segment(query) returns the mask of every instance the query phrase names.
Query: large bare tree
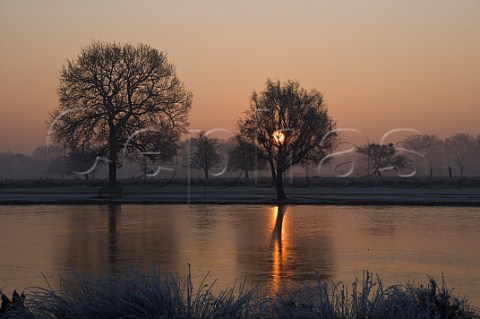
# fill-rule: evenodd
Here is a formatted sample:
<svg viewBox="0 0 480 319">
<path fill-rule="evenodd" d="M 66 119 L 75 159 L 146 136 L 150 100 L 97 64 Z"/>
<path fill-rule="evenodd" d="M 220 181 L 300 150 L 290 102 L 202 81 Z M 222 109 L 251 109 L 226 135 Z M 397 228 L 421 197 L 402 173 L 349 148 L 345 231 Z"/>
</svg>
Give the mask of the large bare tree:
<svg viewBox="0 0 480 319">
<path fill-rule="evenodd" d="M 283 186 L 283 174 L 289 168 L 300 163 L 304 160 L 320 160 L 332 150 L 336 143 L 337 135 L 331 133 L 336 125 L 329 115 L 323 96 L 319 91 L 315 90 L 308 91 L 302 88 L 298 81 L 288 81 L 282 84 L 278 81 L 273 81 L 269 79 L 266 83 L 266 87 L 264 91 L 258 93 L 254 91 L 250 99 L 250 107 L 244 118 L 239 121 L 240 134 L 249 137 L 258 145 L 259 155 L 268 161 L 276 190 L 278 199 L 282 200 L 287 198 Z"/>
<path fill-rule="evenodd" d="M 164 53 L 145 44 L 136 45 L 101 42 L 94 42 L 82 49 L 76 60 L 67 60 L 60 73 L 58 90 L 59 106 L 50 116 L 50 130 L 55 142 L 70 150 L 95 149 L 107 159 L 109 169 L 108 182 L 109 186 L 116 186 L 116 171 L 120 164 L 120 155 L 127 156 L 140 152 L 148 151 L 152 154 L 161 154 L 166 142 L 152 138 L 152 132 L 158 132 L 160 136 L 168 135 L 170 144 L 175 146 L 188 124 L 187 118 L 191 105 L 192 94 L 186 90 L 176 75 L 174 65 L 168 62 Z M 150 132 L 147 134 L 136 134 L 139 132 Z"/>
</svg>

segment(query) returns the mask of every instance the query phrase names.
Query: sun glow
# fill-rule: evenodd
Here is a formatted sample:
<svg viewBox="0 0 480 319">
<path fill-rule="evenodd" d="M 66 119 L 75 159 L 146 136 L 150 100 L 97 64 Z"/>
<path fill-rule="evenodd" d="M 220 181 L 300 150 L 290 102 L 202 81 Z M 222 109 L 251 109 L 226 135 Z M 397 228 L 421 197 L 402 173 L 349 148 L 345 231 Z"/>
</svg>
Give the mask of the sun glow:
<svg viewBox="0 0 480 319">
<path fill-rule="evenodd" d="M 275 143 L 279 145 L 279 144 L 283 144 L 285 140 L 285 134 L 283 132 L 279 131 L 275 131 L 272 136 Z"/>
</svg>

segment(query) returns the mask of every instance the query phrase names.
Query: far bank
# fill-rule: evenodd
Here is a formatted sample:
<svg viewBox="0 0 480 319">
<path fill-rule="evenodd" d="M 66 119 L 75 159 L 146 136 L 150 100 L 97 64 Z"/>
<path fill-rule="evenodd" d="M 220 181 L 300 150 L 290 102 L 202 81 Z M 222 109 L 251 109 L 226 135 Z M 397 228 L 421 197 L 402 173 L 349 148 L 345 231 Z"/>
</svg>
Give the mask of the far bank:
<svg viewBox="0 0 480 319">
<path fill-rule="evenodd" d="M 169 180 L 127 179 L 120 181 L 118 194 L 112 196 L 104 195 L 102 190 L 105 186 L 105 180 L 61 180 L 57 179 L 27 180 L 0 180 L 0 204 L 107 204 L 111 203 L 128 204 L 301 204 L 324 205 L 383 205 L 480 206 L 480 178 L 449 179 L 445 178 L 370 178 L 321 178 L 308 181 L 304 179 L 294 179 L 285 181 L 285 188 L 288 198 L 283 201 L 276 201 L 275 189 L 267 178 L 246 180 L 242 179 L 214 179 L 206 181 L 201 179 L 173 179 Z"/>
</svg>

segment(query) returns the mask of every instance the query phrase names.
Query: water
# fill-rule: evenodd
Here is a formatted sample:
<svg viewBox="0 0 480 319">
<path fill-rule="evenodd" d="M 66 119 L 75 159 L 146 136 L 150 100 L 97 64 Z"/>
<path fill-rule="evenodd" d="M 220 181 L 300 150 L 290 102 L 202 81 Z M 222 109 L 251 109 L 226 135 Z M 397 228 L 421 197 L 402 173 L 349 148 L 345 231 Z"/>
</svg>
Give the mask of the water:
<svg viewBox="0 0 480 319">
<path fill-rule="evenodd" d="M 319 275 L 324 279 L 351 283 L 356 276 L 361 278 L 364 268 L 379 275 L 387 285 L 415 281 L 427 282 L 427 274 L 440 278 L 443 273 L 449 287 L 455 287 L 454 293 L 461 296 L 467 295 L 474 305 L 480 306 L 480 208 L 440 207 L 388 207 L 292 206 L 282 207 L 250 205 L 190 205 L 56 206 L 38 206 L 0 206 L 0 287 L 4 292 L 31 287 L 46 286 L 44 275 L 55 288 L 59 276 L 73 270 L 96 274 L 123 271 L 125 266 L 133 262 L 146 271 L 153 267 L 176 274 L 185 275 L 190 262 L 196 283 L 210 270 L 212 280 L 217 279 L 216 287 L 230 287 L 236 279 L 251 285 L 259 284 L 274 292 L 285 289 L 298 282 L 313 283 Z"/>
</svg>

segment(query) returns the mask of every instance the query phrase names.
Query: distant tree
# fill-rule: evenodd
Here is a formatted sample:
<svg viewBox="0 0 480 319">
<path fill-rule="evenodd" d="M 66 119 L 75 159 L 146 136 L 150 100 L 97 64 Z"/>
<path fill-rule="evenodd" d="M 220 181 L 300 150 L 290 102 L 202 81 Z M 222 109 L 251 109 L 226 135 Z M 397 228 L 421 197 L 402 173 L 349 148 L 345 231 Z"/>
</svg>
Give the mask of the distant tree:
<svg viewBox="0 0 480 319">
<path fill-rule="evenodd" d="M 61 147 L 51 145 L 51 146 L 46 145 L 42 145 L 34 149 L 32 153 L 32 160 L 48 161 L 59 156 L 63 155 L 63 151 Z"/>
<path fill-rule="evenodd" d="M 36 148 L 33 152 L 31 157 L 32 159 L 32 170 L 34 174 L 38 176 L 45 174 L 50 175 L 47 171 L 51 161 L 55 160 L 59 157 L 64 157 L 63 151 L 61 147 L 51 145 L 51 146 L 43 145 Z"/>
<path fill-rule="evenodd" d="M 8 178 L 12 172 L 12 153 L 8 152 L 1 152 L 0 155 L 0 175 L 2 179 L 4 178 Z"/>
<path fill-rule="evenodd" d="M 480 134 L 479 134 L 475 137 L 474 146 L 474 150 L 472 156 L 474 160 L 474 173 L 476 176 L 480 176 L 480 161 L 477 160 L 480 158 Z"/>
<path fill-rule="evenodd" d="M 137 135 L 133 144 L 130 139 L 138 130 L 172 131 L 170 143 L 177 143 L 187 124 L 187 118 L 191 105 L 191 94 L 184 87 L 175 74 L 175 67 L 167 61 L 165 54 L 145 44 L 132 45 L 101 42 L 94 42 L 81 51 L 76 60 L 67 60 L 60 74 L 60 83 L 58 88 L 59 106 L 50 116 L 51 133 L 55 142 L 70 151 L 77 149 L 95 149 L 108 159 L 108 184 L 113 187 L 116 183 L 117 169 L 120 165 L 119 155 L 129 155 L 138 151 L 141 145 L 144 150 L 150 141 L 142 141 L 142 135 Z"/>
<path fill-rule="evenodd" d="M 230 148 L 228 152 L 228 166 L 229 170 L 238 171 L 238 170 L 244 173 L 246 179 L 250 178 L 249 177 L 249 173 L 258 169 L 264 169 L 266 166 L 266 160 L 257 158 L 258 150 L 255 144 L 244 137 L 238 134 L 229 140 Z"/>
<path fill-rule="evenodd" d="M 5 153 L 0 153 L 0 176 L 8 178 L 24 178 L 31 177 L 32 171 L 31 169 L 32 163 L 31 157 L 25 154 L 8 152 L 3 152 Z"/>
<path fill-rule="evenodd" d="M 194 152 L 191 158 L 191 163 L 195 168 L 204 170 L 203 171 L 207 180 L 209 177 L 209 171 L 213 166 L 217 164 L 221 161 L 221 157 L 217 149 L 219 147 L 220 141 L 216 138 L 208 137 L 203 130 L 194 138 L 192 138 L 192 145 L 194 149 Z"/>
<path fill-rule="evenodd" d="M 412 150 L 421 154 L 424 156 L 423 166 L 424 174 L 431 175 L 438 175 L 442 170 L 444 163 L 445 158 L 444 153 L 444 143 L 442 139 L 435 135 L 412 135 L 400 144 L 408 150 Z M 412 163 L 417 162 L 422 162 L 422 159 L 420 159 L 415 156 L 408 156 L 411 157 Z"/>
<path fill-rule="evenodd" d="M 151 160 L 147 157 L 145 156 L 140 158 L 139 157 L 138 161 L 142 175 L 142 176 L 145 180 L 149 174 L 153 174 L 153 170 L 151 167 L 153 164 Z"/>
<path fill-rule="evenodd" d="M 129 144 L 135 144 L 135 148 L 137 151 L 137 155 L 131 160 L 137 160 L 144 177 L 145 178 L 150 174 L 155 174 L 154 166 L 160 162 L 171 162 L 177 154 L 179 144 L 176 130 L 166 129 L 162 130 L 149 130 L 139 131 L 129 142 Z M 141 143 L 136 144 L 139 136 Z"/>
<path fill-rule="evenodd" d="M 94 177 L 100 166 L 106 164 L 100 160 L 101 156 L 101 150 L 89 149 L 73 149 L 68 155 L 65 159 L 65 171 L 79 175 L 83 175 L 85 179 L 89 179 L 89 176 Z M 57 164 L 61 165 L 61 162 L 57 162 Z"/>
<path fill-rule="evenodd" d="M 370 143 L 362 146 L 357 147 L 357 152 L 362 155 L 367 157 L 373 168 L 373 172 L 369 175 L 374 175 L 382 177 L 381 171 L 392 170 L 398 170 L 398 169 L 410 167 L 410 162 L 408 158 L 403 153 L 399 153 L 393 143 L 385 144 Z"/>
<path fill-rule="evenodd" d="M 450 137 L 445 140 L 445 151 L 448 155 L 451 161 L 457 165 L 460 171 L 460 176 L 463 177 L 466 165 L 469 157 L 473 154 L 475 147 L 475 139 L 472 135 L 464 133 L 458 133 Z"/>
<path fill-rule="evenodd" d="M 287 199 L 283 185 L 283 174 L 289 168 L 300 163 L 305 159 L 320 160 L 334 148 L 337 138 L 336 134 L 327 134 L 334 129 L 335 124 L 328 114 L 322 94 L 316 90 L 308 91 L 302 88 L 298 81 L 288 81 L 282 84 L 278 81 L 267 80 L 265 90 L 259 93 L 253 92 L 250 101 L 250 107 L 245 116 L 239 123 L 240 134 L 257 144 L 260 157 L 266 159 L 269 164 L 278 199 Z"/>
<path fill-rule="evenodd" d="M 63 179 L 65 175 L 69 175 L 73 173 L 72 172 L 68 167 L 67 162 L 67 158 L 64 156 L 59 156 L 49 161 L 48 165 L 47 165 L 45 173 L 48 175 L 59 175 L 61 179 Z"/>
</svg>

